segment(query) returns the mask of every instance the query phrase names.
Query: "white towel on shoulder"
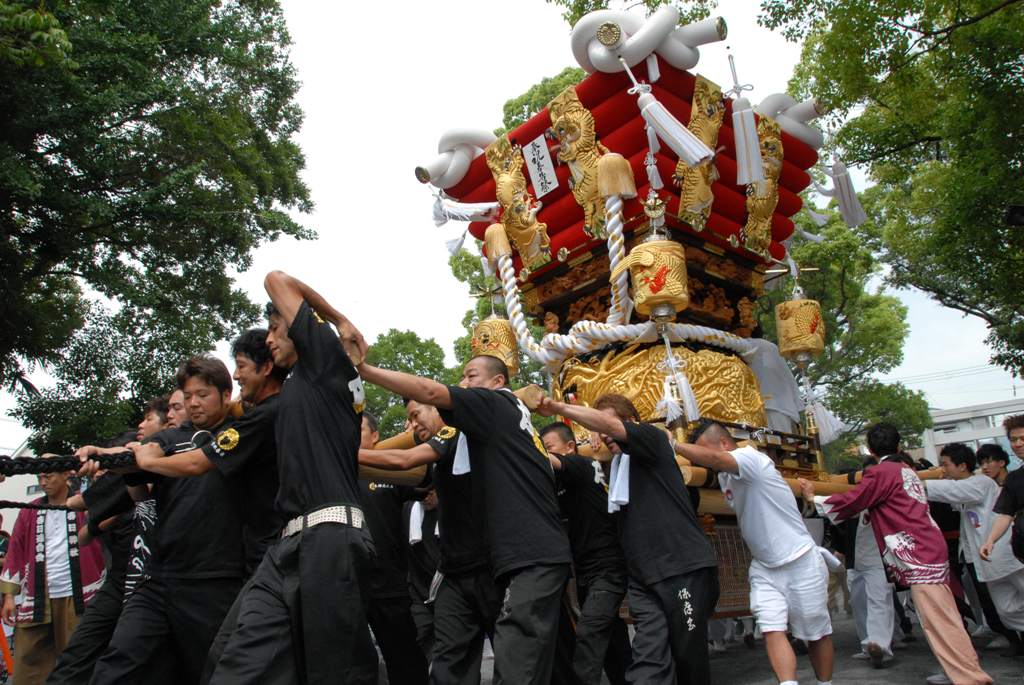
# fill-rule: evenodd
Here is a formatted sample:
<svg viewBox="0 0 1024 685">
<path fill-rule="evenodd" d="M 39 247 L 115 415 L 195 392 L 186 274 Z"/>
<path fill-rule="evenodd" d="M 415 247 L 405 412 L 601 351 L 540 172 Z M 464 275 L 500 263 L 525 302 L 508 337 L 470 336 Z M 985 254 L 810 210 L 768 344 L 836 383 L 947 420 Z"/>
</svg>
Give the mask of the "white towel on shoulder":
<svg viewBox="0 0 1024 685">
<path fill-rule="evenodd" d="M 408 540 L 410 545 L 416 544 L 422 541 L 422 526 L 425 514 L 425 510 L 422 502 L 416 500 L 411 507 L 409 517 L 409 531 Z"/>
<path fill-rule="evenodd" d="M 453 462 L 452 475 L 462 475 L 471 471 L 471 466 L 469 458 L 468 442 L 464 433 L 460 432 L 458 437 L 455 457 Z"/>
<path fill-rule="evenodd" d="M 629 505 L 629 482 L 630 456 L 624 452 L 614 456 L 611 467 L 608 496 L 608 512 L 612 513 L 620 510 L 621 506 Z"/>
</svg>

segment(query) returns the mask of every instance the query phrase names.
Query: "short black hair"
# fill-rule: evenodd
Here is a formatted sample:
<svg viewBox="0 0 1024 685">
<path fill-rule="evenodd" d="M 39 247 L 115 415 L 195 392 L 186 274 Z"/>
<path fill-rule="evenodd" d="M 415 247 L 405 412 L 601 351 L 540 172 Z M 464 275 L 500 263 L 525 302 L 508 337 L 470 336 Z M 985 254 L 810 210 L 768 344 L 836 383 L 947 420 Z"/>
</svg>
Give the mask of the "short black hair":
<svg viewBox="0 0 1024 685">
<path fill-rule="evenodd" d="M 183 390 L 187 381 L 191 378 L 197 377 L 222 392 L 231 392 L 233 387 L 231 375 L 224 363 L 209 353 L 203 353 L 192 357 L 181 363 L 176 375 L 178 389 Z"/>
<path fill-rule="evenodd" d="M 268 331 L 264 328 L 254 328 L 245 331 L 234 340 L 231 350 L 232 357 L 243 356 L 249 359 L 259 367 L 269 361 L 273 364 L 273 358 L 269 347 L 266 342 Z M 277 381 L 283 383 L 290 370 L 274 365 L 271 375 Z"/>
<path fill-rule="evenodd" d="M 973 449 L 963 443 L 957 442 L 944 445 L 940 451 L 940 457 L 945 456 L 955 465 L 965 465 L 968 471 L 974 471 L 976 464 L 976 458 Z"/>
<path fill-rule="evenodd" d="M 506 385 L 510 383 L 511 379 L 509 370 L 505 362 L 494 356 L 485 354 L 481 354 L 473 357 L 470 361 L 477 359 L 483 359 L 486 369 L 491 373 L 491 377 L 501 375 L 504 377 Z"/>
<path fill-rule="evenodd" d="M 166 423 L 169 409 L 169 395 L 154 397 L 147 401 L 143 408 L 143 415 L 150 413 L 156 414 L 159 418 L 161 423 Z"/>
<path fill-rule="evenodd" d="M 1006 433 L 1008 439 L 1012 430 L 1024 428 L 1024 414 L 1019 414 L 1017 415 L 1009 416 L 1004 419 L 1003 424 L 1004 429 Z"/>
<path fill-rule="evenodd" d="M 693 431 L 690 436 L 689 442 L 694 444 L 704 435 L 710 431 L 712 439 L 717 435 L 727 437 L 735 444 L 735 440 L 730 432 L 721 424 L 713 420 L 703 419 Z"/>
<path fill-rule="evenodd" d="M 555 433 L 565 443 L 571 442 L 576 443 L 576 437 L 571 428 L 566 424 L 560 421 L 556 421 L 543 427 L 539 432 L 541 438 L 548 434 Z"/>
<path fill-rule="evenodd" d="M 371 413 L 365 410 L 362 414 L 362 418 L 366 421 L 372 433 L 373 432 L 378 432 L 379 428 L 379 423 L 377 418 Z"/>
<path fill-rule="evenodd" d="M 1008 454 L 999 444 L 987 443 L 980 446 L 976 454 L 978 464 L 988 461 L 1001 461 L 1005 464 L 1009 464 L 1010 459 Z"/>
<path fill-rule="evenodd" d="M 893 424 L 886 422 L 879 422 L 868 428 L 866 435 L 866 439 L 869 450 L 874 454 L 882 457 L 890 455 L 898 452 L 901 439 L 899 431 Z"/>
<path fill-rule="evenodd" d="M 265 316 L 268 321 L 274 315 L 280 316 L 280 313 L 272 301 L 268 301 L 265 306 L 264 311 Z"/>
</svg>

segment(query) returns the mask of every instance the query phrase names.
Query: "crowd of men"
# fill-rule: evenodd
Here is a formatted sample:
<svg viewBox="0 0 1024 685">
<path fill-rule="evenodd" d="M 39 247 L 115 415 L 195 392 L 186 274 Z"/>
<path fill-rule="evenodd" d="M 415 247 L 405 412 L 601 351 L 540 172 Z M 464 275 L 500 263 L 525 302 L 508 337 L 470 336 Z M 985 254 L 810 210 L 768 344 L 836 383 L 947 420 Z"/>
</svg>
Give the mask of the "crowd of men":
<svg viewBox="0 0 1024 685">
<path fill-rule="evenodd" d="M 215 356 L 199 355 L 181 363 L 172 395 L 149 403 L 137 431 L 105 446 L 84 446 L 77 451 L 90 487 L 72 496 L 66 472 L 39 476 L 49 509 L 22 510 L 0 578 L 4 621 L 16 623 L 14 683 L 378 683 L 378 649 L 391 684 L 479 683 L 485 641 L 494 649 L 494 683 L 710 683 L 709 625 L 720 594 L 716 556 L 697 515 L 697 493 L 687 487 L 676 458 L 714 470 L 750 553 L 750 607 L 778 682 L 796 684 L 797 646 L 805 647 L 819 685 L 830 685 L 834 659 L 828 603 L 829 565 L 841 564 L 810 535 L 806 516 L 827 517 L 835 550 L 843 550 L 864 658 L 879 666 L 892 657 L 897 590 L 909 591 L 926 639 L 944 671 L 928 681 L 978 685 L 993 682 L 980 666 L 959 609 L 959 559 L 932 518 L 929 500 L 958 509 L 963 559 L 986 621 L 1019 654 L 1024 626 L 1024 551 L 1016 547 L 1024 498 L 1024 469 L 1008 473 L 1006 452 L 950 444 L 941 453 L 946 479 L 921 481 L 903 453 L 894 427 L 880 423 L 866 433 L 873 463 L 850 478 L 852 490 L 827 497 L 816 496 L 812 482 L 800 481 L 804 506 L 766 453 L 736 442 L 725 426 L 705 421 L 681 444 L 665 430 L 643 422 L 629 398 L 608 393 L 588 408 L 543 398 L 528 405 L 509 389 L 509 371 L 499 358 L 482 354 L 467 362 L 457 387 L 365 363 L 366 341 L 350 321 L 304 283 L 279 271 L 267 275 L 267 328 L 247 331 L 232 344 L 239 401 L 233 401 L 232 374 Z M 415 446 L 378 450 L 378 423 L 365 408 L 364 381 L 402 396 Z M 591 443 L 611 452 L 610 464 L 579 455 L 576 434 L 559 419 L 536 431 L 530 412 L 569 420 L 592 432 Z M 98 456 L 133 451 L 137 468 L 102 473 Z M 422 466 L 426 476 L 415 486 L 397 485 L 380 470 L 407 473 Z M 1006 423 L 1013 450 L 1024 457 L 1023 415 Z M 378 469 L 360 481 L 360 467 Z M 623 619 L 624 599 L 634 630 Z"/>
</svg>

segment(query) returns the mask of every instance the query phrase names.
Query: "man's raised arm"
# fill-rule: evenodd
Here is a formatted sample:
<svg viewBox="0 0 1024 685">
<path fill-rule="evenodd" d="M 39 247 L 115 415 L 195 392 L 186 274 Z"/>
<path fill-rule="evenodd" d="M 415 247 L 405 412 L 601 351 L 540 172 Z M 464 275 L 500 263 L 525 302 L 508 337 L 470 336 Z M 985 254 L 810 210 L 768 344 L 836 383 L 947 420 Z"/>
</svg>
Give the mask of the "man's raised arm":
<svg viewBox="0 0 1024 685">
<path fill-rule="evenodd" d="M 267 274 L 264 283 L 265 288 L 274 306 L 290 327 L 304 300 L 322 318 L 335 326 L 347 354 L 354 365 L 358 365 L 365 357 L 367 344 L 356 327 L 317 292 L 303 282 L 279 270 L 275 270 Z"/>
<path fill-rule="evenodd" d="M 589 429 L 610 437 L 618 441 L 627 441 L 627 434 L 623 421 L 617 417 L 596 409 L 554 401 L 548 397 L 544 397 L 535 411 L 543 416 L 550 417 L 556 415 L 560 415 L 573 421 Z"/>
<path fill-rule="evenodd" d="M 734 456 L 727 451 L 715 450 L 703 446 L 686 443 L 673 443 L 674 451 L 694 464 L 722 472 L 739 473 L 739 468 Z"/>
<path fill-rule="evenodd" d="M 357 370 L 364 381 L 372 383 L 403 397 L 413 400 L 422 404 L 432 405 L 439 409 L 450 409 L 452 405 L 449 391 L 447 386 L 436 381 L 401 372 L 382 369 L 364 363 L 357 366 Z"/>
</svg>

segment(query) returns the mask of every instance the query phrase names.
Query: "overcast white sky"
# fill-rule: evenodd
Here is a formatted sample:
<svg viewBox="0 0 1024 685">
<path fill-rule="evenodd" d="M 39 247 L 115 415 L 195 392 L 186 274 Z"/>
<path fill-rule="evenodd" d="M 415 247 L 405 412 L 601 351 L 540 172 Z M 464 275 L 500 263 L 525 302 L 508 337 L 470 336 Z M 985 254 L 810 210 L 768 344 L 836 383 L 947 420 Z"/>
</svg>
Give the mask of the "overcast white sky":
<svg viewBox="0 0 1024 685">
<path fill-rule="evenodd" d="M 258 250 L 251 270 L 237 279 L 256 301 L 265 300 L 261 278 L 275 267 L 304 278 L 346 313 L 370 339 L 390 328 L 409 329 L 437 340 L 451 357 L 451 342 L 461 334 L 460 320 L 470 303 L 465 288 L 449 274 L 445 240 L 459 235 L 462 223 L 435 228 L 431 220 L 432 199 L 427 187 L 414 180 L 413 168 L 433 158 L 440 133 L 453 127 L 499 127 L 503 102 L 574 63 L 569 46 L 569 27 L 561 20 L 561 10 L 540 0 L 447 0 L 439 3 L 401 2 L 378 5 L 284 0 L 285 13 L 294 43 L 291 55 L 303 86 L 297 98 L 307 117 L 298 139 L 308 160 L 304 176 L 316 204 L 313 214 L 299 219 L 320 234 L 316 242 L 279 241 Z M 701 48 L 702 59 L 694 70 L 722 85 L 730 85 L 726 45 L 734 52 L 741 81 L 755 84 L 749 99 L 755 103 L 772 93 L 783 91 L 799 56 L 799 48 L 756 24 L 756 0 L 721 0 L 718 12 L 728 22 L 729 38 L 725 42 Z M 919 293 L 898 293 L 910 308 L 906 360 L 890 377 L 904 378 L 932 372 L 987 366 L 984 324 L 936 305 Z M 1013 380 L 1007 372 L 989 367 L 959 378 L 912 384 L 926 392 L 932 405 L 947 408 L 1012 397 Z M 24 430 L 9 418 L 0 419 L 0 448 L 12 449 L 26 436 Z M 0 396 L 0 413 L 14 405 L 11 396 Z"/>
</svg>

